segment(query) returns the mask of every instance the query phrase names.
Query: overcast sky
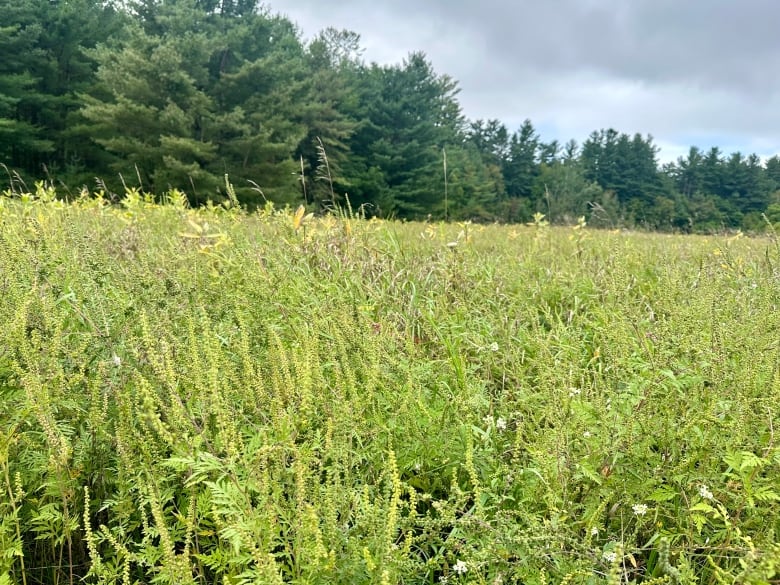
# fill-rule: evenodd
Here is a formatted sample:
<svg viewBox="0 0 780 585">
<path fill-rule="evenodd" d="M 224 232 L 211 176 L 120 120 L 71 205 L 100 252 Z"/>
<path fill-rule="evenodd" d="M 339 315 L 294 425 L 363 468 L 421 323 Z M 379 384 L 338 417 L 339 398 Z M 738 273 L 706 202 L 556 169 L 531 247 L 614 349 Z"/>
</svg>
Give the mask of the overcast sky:
<svg viewBox="0 0 780 585">
<path fill-rule="evenodd" d="M 451 75 L 461 85 L 459 100 L 468 118 L 499 118 L 513 131 L 528 117 L 546 140 L 584 140 L 592 130 L 611 127 L 621 132 L 651 134 L 661 149 L 660 158 L 665 162 L 687 152 L 690 145 L 771 156 L 780 152 L 780 1 L 774 0 L 270 0 L 271 11 L 283 13 L 298 24 L 306 40 L 327 26 L 353 30 L 361 35 L 367 62 L 400 63 L 411 51 L 425 51 L 437 72 Z"/>
</svg>

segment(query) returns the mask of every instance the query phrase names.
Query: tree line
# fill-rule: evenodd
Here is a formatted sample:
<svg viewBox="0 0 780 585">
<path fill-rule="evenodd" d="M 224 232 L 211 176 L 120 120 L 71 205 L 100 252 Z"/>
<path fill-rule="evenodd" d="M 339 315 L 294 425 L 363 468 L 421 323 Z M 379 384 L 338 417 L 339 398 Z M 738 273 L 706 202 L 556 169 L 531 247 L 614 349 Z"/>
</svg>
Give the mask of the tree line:
<svg viewBox="0 0 780 585">
<path fill-rule="evenodd" d="M 348 203 L 370 215 L 411 219 L 424 218 L 522 222 L 541 212 L 554 223 L 569 223 L 584 215 L 592 226 L 634 225 L 653 229 L 707 231 L 728 228 L 761 229 L 766 219 L 780 222 L 780 159 L 694 148 L 673 163 L 660 165 L 653 137 L 600 128 L 581 143 L 544 142 L 529 119 L 514 131 L 498 120 L 468 120 L 459 105 L 457 81 L 436 71 L 423 53 L 411 53 L 401 64 L 385 65 L 364 62 L 358 33 L 328 28 L 306 43 L 292 22 L 255 0 L 0 0 L 0 158 L 7 171 L 7 189 L 15 192 L 26 181 L 44 179 L 74 193 L 84 186 L 118 192 L 129 186 L 160 194 L 174 187 L 184 191 L 193 206 L 225 197 L 227 175 L 242 203 L 251 207 L 268 201 L 319 208 Z"/>
</svg>

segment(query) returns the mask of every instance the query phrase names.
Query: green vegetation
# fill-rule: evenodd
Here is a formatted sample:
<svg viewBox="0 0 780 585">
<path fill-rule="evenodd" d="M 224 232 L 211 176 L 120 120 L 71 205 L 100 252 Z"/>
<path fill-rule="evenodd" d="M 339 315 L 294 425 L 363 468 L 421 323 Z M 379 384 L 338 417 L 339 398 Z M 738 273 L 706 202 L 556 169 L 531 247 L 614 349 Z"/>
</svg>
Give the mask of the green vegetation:
<svg viewBox="0 0 780 585">
<path fill-rule="evenodd" d="M 710 233 L 728 228 L 760 232 L 766 225 L 762 213 L 780 223 L 780 156 L 763 161 L 758 156 L 692 148 L 687 156 L 660 167 L 653 137 L 620 133 L 612 128 L 595 131 L 581 144 L 543 141 L 529 119 L 518 129 L 509 129 L 499 120 L 466 120 L 459 105 L 457 80 L 436 72 L 423 53 L 412 53 L 401 64 L 380 65 L 363 61 L 359 34 L 328 28 L 305 43 L 292 23 L 258 0 L 0 0 L 0 52 L 0 163 L 8 170 L 3 187 L 21 193 L 42 178 L 72 199 L 84 186 L 120 195 L 129 187 L 154 193 L 180 188 L 193 206 L 226 199 L 223 176 L 229 173 L 240 203 L 257 209 L 269 201 L 295 207 L 302 203 L 315 212 L 349 200 L 368 215 L 386 218 L 526 222 L 542 212 L 552 224 L 573 225 L 581 215 L 593 226 Z"/>
<path fill-rule="evenodd" d="M 232 205 L 189 209 L 181 192 L 168 192 L 161 205 L 131 189 L 115 207 L 99 194 L 66 205 L 42 185 L 35 194 L 0 199 L 0 583 L 172 583 L 485 584 L 506 583 L 775 583 L 780 575 L 779 312 L 780 249 L 774 239 L 650 235 L 549 225 L 541 215 L 527 226 L 387 222 L 340 213 L 317 219 L 268 206 L 250 213 Z"/>
</svg>

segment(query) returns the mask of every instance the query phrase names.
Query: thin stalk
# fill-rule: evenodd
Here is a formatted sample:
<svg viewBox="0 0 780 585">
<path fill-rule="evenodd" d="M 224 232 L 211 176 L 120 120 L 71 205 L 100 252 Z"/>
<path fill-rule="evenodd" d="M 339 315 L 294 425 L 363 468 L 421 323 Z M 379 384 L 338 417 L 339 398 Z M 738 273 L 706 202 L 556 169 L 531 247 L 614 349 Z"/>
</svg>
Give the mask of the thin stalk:
<svg viewBox="0 0 780 585">
<path fill-rule="evenodd" d="M 444 218 L 445 222 L 448 221 L 448 184 L 447 161 L 446 150 L 443 146 L 442 150 L 443 154 L 444 187 Z"/>
<path fill-rule="evenodd" d="M 17 539 L 21 543 L 22 539 L 18 514 L 18 510 L 16 506 L 16 500 L 12 485 L 10 481 L 10 478 L 8 465 L 4 465 L 4 475 L 10 499 L 14 520 L 16 535 Z M 24 554 L 19 557 L 21 568 L 23 585 L 27 585 L 25 562 L 24 561 Z"/>
</svg>

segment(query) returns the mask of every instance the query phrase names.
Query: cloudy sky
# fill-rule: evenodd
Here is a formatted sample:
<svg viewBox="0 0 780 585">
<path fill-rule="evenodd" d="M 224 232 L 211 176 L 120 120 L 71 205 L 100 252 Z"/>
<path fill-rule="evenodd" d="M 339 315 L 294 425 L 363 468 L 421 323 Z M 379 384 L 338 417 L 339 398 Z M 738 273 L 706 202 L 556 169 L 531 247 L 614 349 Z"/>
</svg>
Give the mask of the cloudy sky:
<svg viewBox="0 0 780 585">
<path fill-rule="evenodd" d="M 460 82 L 462 110 L 470 118 L 499 118 L 513 131 L 529 117 L 545 140 L 583 140 L 594 129 L 613 127 L 621 132 L 651 134 L 660 148 L 661 161 L 673 160 L 694 145 L 768 156 L 780 151 L 780 2 L 773 0 L 269 0 L 270 8 L 297 22 L 305 39 L 326 27 L 346 28 L 360 33 L 367 61 L 398 64 L 410 51 L 425 51 L 438 73 L 446 73 Z"/>
</svg>

